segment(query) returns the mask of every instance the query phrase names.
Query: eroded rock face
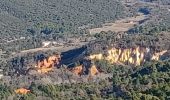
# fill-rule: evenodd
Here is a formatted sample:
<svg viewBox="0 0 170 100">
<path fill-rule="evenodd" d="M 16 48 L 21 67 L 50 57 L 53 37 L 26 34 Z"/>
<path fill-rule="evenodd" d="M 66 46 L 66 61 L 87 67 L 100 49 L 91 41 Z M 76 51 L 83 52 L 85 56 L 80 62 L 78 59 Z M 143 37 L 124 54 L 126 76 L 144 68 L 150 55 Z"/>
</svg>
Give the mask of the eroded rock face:
<svg viewBox="0 0 170 100">
<path fill-rule="evenodd" d="M 160 52 L 156 52 L 152 51 L 151 50 L 150 48 L 140 47 L 136 47 L 134 48 L 129 48 L 125 49 L 119 48 L 114 48 L 107 50 L 107 54 L 105 55 L 101 53 L 97 54 L 93 54 L 89 56 L 89 59 L 94 60 L 101 60 L 103 59 L 108 61 L 113 64 L 120 63 L 129 64 L 136 65 L 140 65 L 148 59 L 153 60 L 159 60 L 162 55 L 168 51 L 166 50 L 164 50 Z M 146 58 L 147 57 L 149 58 Z"/>
<path fill-rule="evenodd" d="M 147 46 L 143 46 L 135 44 L 134 46 L 130 46 L 128 45 L 132 42 L 125 43 L 126 47 L 123 47 L 119 45 L 122 44 L 118 42 L 123 41 L 125 41 L 120 39 L 117 43 L 117 45 L 105 45 L 104 42 L 96 43 L 96 42 L 91 44 L 84 47 L 78 48 L 61 53 L 61 56 L 56 54 L 52 54 L 50 57 L 48 53 L 48 55 L 44 57 L 39 57 L 43 59 L 35 60 L 31 60 L 34 62 L 32 63 L 28 62 L 28 64 L 28 65 L 23 64 L 20 64 L 29 68 L 31 64 L 34 69 L 27 71 L 30 73 L 27 73 L 25 77 L 29 76 L 29 74 L 32 78 L 37 77 L 33 80 L 38 83 L 51 84 L 72 83 L 88 82 L 91 79 L 95 81 L 102 78 L 107 77 L 108 74 L 105 74 L 101 72 L 98 68 L 101 66 L 96 66 L 96 65 L 92 63 L 98 60 L 106 60 L 112 64 L 118 64 L 120 63 L 125 64 L 136 65 L 135 66 L 143 64 L 143 62 L 151 60 L 158 60 L 168 54 L 168 50 L 167 47 L 163 48 L 165 44 L 163 43 L 166 43 L 160 39 L 162 38 L 155 38 L 157 39 L 152 39 L 158 42 L 163 44 L 160 50 L 154 49 L 157 48 L 149 45 Z M 18 61 L 21 62 L 26 62 L 22 59 L 20 60 L 14 61 L 14 67 L 17 68 L 16 70 L 20 68 Z M 65 64 L 66 66 L 65 67 L 61 66 L 61 65 Z M 70 63 L 71 65 L 73 62 L 73 66 L 70 67 Z M 78 64 L 74 64 L 78 62 L 80 63 Z M 57 67 L 56 65 L 60 66 L 61 67 Z M 159 45 L 154 45 L 159 47 Z M 168 40 L 165 37 L 166 41 Z M 28 68 L 25 70 L 30 69 Z M 26 81 L 28 84 L 27 80 Z"/>
<path fill-rule="evenodd" d="M 54 66 L 59 64 L 61 59 L 60 55 L 59 54 L 55 54 L 51 56 L 49 56 L 49 57 L 42 60 L 40 60 L 38 61 L 36 66 L 34 67 L 36 67 L 38 72 L 41 73 L 48 73 L 48 72 L 53 70 Z"/>
<path fill-rule="evenodd" d="M 30 92 L 30 90 L 24 88 L 20 88 L 16 90 L 15 89 L 15 93 L 20 94 L 26 94 Z"/>
</svg>

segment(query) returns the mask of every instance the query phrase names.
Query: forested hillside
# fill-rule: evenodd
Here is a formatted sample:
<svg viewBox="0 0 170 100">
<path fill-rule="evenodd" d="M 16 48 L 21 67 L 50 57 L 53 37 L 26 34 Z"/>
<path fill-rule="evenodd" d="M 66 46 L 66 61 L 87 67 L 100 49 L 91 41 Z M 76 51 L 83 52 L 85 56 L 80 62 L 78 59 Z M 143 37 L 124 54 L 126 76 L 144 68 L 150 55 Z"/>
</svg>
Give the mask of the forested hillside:
<svg viewBox="0 0 170 100">
<path fill-rule="evenodd" d="M 86 27 L 92 27 L 90 26 L 96 27 L 102 23 L 107 21 L 113 21 L 116 19 L 118 19 L 126 16 L 126 14 L 124 6 L 117 0 L 85 0 L 71 0 L 73 1 L 67 0 L 32 0 L 28 1 L 24 0 L 13 0 L 15 1 L 7 0 L 1 0 L 0 5 L 0 15 L 1 23 L 0 21 L 1 29 L 1 37 L 7 37 L 2 39 L 9 39 L 9 37 L 14 39 L 22 36 L 33 35 L 41 33 L 47 34 L 54 33 L 67 33 L 65 32 L 73 33 L 77 32 L 78 27 L 82 27 L 79 29 Z"/>
<path fill-rule="evenodd" d="M 142 8 L 144 8 L 143 11 L 145 12 L 149 11 L 149 19 L 144 23 L 140 25 L 138 25 L 130 30 L 129 29 L 129 33 L 138 33 L 153 34 L 158 33 L 164 31 L 170 31 L 170 12 L 168 7 L 163 7 L 160 5 L 156 6 L 150 6 L 152 7 L 148 6 Z"/>
</svg>

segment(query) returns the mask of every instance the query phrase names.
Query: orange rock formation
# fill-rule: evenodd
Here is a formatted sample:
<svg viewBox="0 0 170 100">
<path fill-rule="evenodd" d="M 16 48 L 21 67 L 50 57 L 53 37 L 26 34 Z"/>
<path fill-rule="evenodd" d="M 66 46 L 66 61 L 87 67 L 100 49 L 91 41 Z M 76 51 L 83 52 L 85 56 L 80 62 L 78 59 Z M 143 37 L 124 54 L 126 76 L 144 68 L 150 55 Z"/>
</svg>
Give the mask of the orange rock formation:
<svg viewBox="0 0 170 100">
<path fill-rule="evenodd" d="M 77 66 L 72 69 L 72 72 L 77 75 L 81 75 L 83 71 L 83 65 L 79 65 L 81 66 Z"/>
<path fill-rule="evenodd" d="M 20 94 L 26 94 L 30 92 L 30 90 L 24 88 L 20 88 L 20 89 L 15 90 L 15 93 Z"/>
<path fill-rule="evenodd" d="M 93 76 L 99 73 L 99 72 L 96 67 L 95 65 L 92 65 L 90 69 L 89 70 L 91 76 Z"/>
<path fill-rule="evenodd" d="M 41 61 L 39 61 L 37 62 L 37 66 L 36 67 L 38 72 L 41 73 L 46 73 L 52 70 L 55 64 L 59 64 L 60 59 L 61 59 L 60 55 L 56 54 L 58 55 L 54 55 L 49 57 L 48 58 Z"/>
</svg>

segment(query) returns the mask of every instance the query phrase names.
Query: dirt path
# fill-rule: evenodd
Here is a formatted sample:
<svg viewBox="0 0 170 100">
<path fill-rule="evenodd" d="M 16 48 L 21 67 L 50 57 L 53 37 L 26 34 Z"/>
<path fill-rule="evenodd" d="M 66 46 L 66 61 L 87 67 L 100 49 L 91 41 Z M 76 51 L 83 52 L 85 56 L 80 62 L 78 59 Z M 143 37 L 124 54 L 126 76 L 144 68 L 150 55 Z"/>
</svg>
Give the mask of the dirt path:
<svg viewBox="0 0 170 100">
<path fill-rule="evenodd" d="M 19 53 L 26 53 L 33 52 L 42 51 L 55 50 L 60 52 L 64 52 L 72 49 L 81 47 L 82 46 L 87 44 L 89 42 L 79 42 L 81 43 L 73 44 L 69 44 L 61 46 L 55 47 L 54 47 L 42 48 L 44 47 L 32 49 L 22 51 Z"/>
<path fill-rule="evenodd" d="M 42 48 L 44 47 L 38 48 L 37 48 L 26 50 L 21 51 L 18 53 L 13 53 L 10 58 L 8 59 L 11 59 L 11 57 L 13 58 L 19 55 L 23 55 L 28 53 L 32 53 L 36 52 L 41 51 L 45 52 L 50 50 L 54 51 L 52 50 L 56 50 L 56 52 L 60 52 L 59 53 L 68 51 L 74 49 L 82 47 L 82 46 L 87 44 L 89 42 L 79 42 L 81 43 L 73 44 L 69 44 L 62 46 L 54 47 Z"/>
</svg>

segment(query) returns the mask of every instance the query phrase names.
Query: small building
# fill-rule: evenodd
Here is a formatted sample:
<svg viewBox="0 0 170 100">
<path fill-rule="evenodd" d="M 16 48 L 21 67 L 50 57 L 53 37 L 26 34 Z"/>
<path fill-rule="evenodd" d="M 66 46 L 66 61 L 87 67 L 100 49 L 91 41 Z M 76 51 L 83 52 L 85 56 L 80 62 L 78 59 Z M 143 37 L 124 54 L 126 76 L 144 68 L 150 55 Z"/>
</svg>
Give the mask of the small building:
<svg viewBox="0 0 170 100">
<path fill-rule="evenodd" d="M 170 8 L 168 10 L 170 13 Z"/>
<path fill-rule="evenodd" d="M 43 47 L 48 47 L 51 43 L 51 41 L 46 41 L 42 42 Z"/>
<path fill-rule="evenodd" d="M 3 71 L 4 70 L 0 69 L 0 78 L 1 80 L 4 75 L 3 76 Z"/>
</svg>

